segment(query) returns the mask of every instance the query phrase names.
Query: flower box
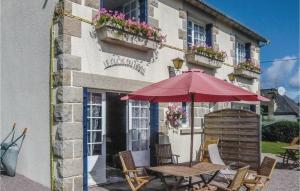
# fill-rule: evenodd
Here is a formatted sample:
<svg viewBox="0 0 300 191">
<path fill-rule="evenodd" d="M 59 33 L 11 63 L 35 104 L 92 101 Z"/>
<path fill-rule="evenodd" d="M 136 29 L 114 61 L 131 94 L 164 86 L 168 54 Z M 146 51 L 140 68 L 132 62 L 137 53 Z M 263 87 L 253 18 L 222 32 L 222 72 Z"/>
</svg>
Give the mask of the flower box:
<svg viewBox="0 0 300 191">
<path fill-rule="evenodd" d="M 187 53 L 186 56 L 187 62 L 199 65 L 210 68 L 215 69 L 220 68 L 222 65 L 222 61 L 215 59 L 210 58 L 204 55 L 203 55 L 196 53 Z"/>
<path fill-rule="evenodd" d="M 237 76 L 239 76 L 250 79 L 255 79 L 259 78 L 259 73 L 252 71 L 242 68 L 235 68 L 234 70 L 234 74 Z"/>
<path fill-rule="evenodd" d="M 97 26 L 96 29 L 98 33 L 99 39 L 102 41 L 115 44 L 122 46 L 139 50 L 144 51 L 152 51 L 158 48 L 159 46 L 159 42 L 136 35 L 118 28 L 111 26 L 107 25 L 103 25 L 101 26 Z"/>
</svg>

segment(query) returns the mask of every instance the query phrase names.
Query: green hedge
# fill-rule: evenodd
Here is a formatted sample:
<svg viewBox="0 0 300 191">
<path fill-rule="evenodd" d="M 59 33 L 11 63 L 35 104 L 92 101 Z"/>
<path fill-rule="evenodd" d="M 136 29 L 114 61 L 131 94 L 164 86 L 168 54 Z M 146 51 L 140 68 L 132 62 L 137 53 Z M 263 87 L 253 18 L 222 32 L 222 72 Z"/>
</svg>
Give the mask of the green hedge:
<svg viewBox="0 0 300 191">
<path fill-rule="evenodd" d="M 265 126 L 262 127 L 262 140 L 265 141 L 272 141 L 272 142 L 276 141 L 289 143 L 294 137 L 299 136 L 299 122 L 289 121 L 279 121 L 272 124 Z"/>
</svg>

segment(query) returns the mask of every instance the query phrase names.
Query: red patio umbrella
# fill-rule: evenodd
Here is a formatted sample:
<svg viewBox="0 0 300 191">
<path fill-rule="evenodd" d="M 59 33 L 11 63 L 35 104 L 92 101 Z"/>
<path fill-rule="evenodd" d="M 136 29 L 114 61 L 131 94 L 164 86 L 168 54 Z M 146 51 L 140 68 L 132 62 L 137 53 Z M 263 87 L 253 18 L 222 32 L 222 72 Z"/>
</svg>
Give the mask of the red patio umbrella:
<svg viewBox="0 0 300 191">
<path fill-rule="evenodd" d="M 232 84 L 207 74 L 202 70 L 190 70 L 179 75 L 159 82 L 155 83 L 133 92 L 128 94 L 127 96 L 120 98 L 123 100 L 131 99 L 134 100 L 140 100 L 154 102 L 191 102 L 191 134 L 190 157 L 190 165 L 191 167 L 193 156 L 193 147 L 194 125 L 194 102 L 214 102 L 237 101 L 270 101 L 266 98 L 246 90 L 236 86 Z"/>
</svg>

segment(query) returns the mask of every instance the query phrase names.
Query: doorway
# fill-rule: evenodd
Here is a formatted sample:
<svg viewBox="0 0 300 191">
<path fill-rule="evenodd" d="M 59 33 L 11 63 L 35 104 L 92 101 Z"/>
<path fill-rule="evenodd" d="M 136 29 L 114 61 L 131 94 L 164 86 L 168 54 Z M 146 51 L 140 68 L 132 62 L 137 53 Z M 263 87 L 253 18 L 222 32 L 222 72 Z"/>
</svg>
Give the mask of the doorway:
<svg viewBox="0 0 300 191">
<path fill-rule="evenodd" d="M 121 168 L 119 160 L 118 153 L 127 149 L 126 126 L 127 128 L 127 105 L 126 101 L 121 101 L 120 98 L 126 94 L 107 92 L 106 95 L 106 152 L 106 178 L 109 183 L 117 182 L 123 179 Z"/>
</svg>

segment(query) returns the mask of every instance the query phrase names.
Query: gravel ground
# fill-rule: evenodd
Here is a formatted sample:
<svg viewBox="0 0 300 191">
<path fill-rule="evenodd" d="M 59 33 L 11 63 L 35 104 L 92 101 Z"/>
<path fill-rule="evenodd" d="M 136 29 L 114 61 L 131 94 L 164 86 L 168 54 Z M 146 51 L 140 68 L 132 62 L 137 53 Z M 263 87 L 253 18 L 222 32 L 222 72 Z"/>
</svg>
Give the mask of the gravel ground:
<svg viewBox="0 0 300 191">
<path fill-rule="evenodd" d="M 15 177 L 11 177 L 2 175 L 0 177 L 0 191 L 50 191 L 50 189 L 45 187 L 44 186 L 29 179 L 21 175 L 16 175 Z"/>
<path fill-rule="evenodd" d="M 272 177 L 271 180 L 267 186 L 267 191 L 299 191 L 300 171 L 294 170 L 279 169 L 275 169 Z"/>
</svg>

